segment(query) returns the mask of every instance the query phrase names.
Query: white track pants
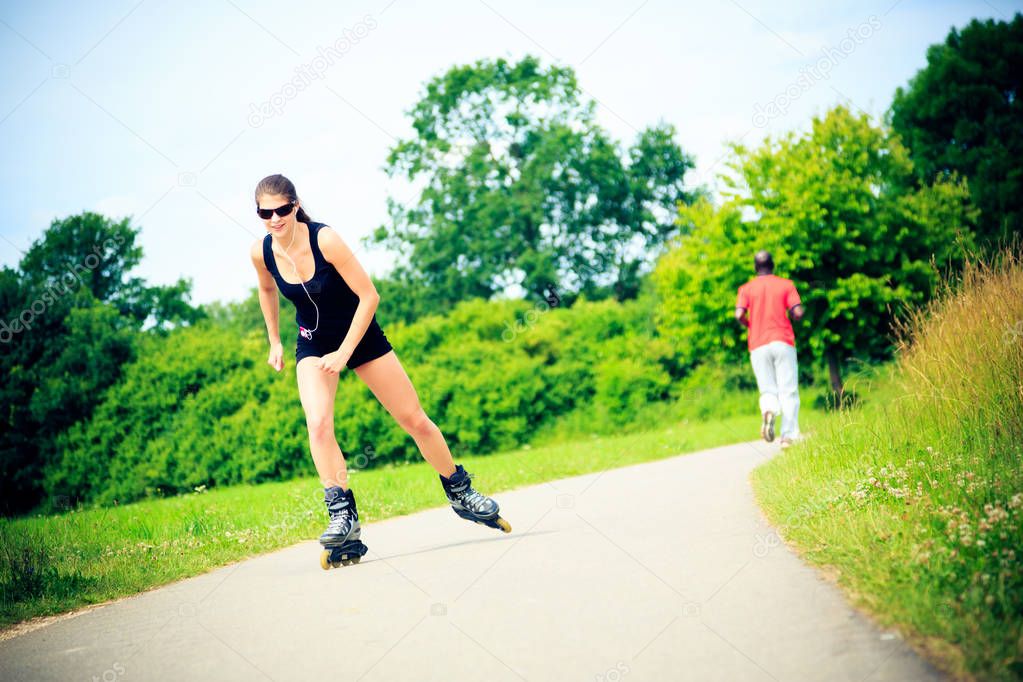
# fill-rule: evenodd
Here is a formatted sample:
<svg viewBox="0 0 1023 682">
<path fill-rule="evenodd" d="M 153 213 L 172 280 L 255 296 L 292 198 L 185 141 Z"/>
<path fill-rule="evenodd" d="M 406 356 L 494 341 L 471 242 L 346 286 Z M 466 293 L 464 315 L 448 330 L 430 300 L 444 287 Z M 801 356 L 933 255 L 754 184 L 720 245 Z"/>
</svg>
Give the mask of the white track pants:
<svg viewBox="0 0 1023 682">
<path fill-rule="evenodd" d="M 774 341 L 754 349 L 750 354 L 751 362 L 760 392 L 760 409 L 762 414 L 770 410 L 775 416 L 781 414 L 783 418 L 780 436 L 792 439 L 799 437 L 798 416 L 799 407 L 797 357 L 796 349 L 789 344 L 779 341 Z"/>
</svg>

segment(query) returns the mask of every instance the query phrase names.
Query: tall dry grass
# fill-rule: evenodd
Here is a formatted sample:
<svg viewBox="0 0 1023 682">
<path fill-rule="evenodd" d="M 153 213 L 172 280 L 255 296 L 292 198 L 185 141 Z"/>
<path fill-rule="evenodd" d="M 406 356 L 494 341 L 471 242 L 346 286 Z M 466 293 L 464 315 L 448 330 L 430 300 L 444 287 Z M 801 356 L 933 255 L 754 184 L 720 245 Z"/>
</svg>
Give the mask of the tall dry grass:
<svg viewBox="0 0 1023 682">
<path fill-rule="evenodd" d="M 928 420 L 939 432 L 971 439 L 969 449 L 1023 442 L 1023 264 L 1018 253 L 1003 251 L 994 263 L 968 262 L 960 280 L 947 285 L 931 305 L 910 315 L 900 328 L 899 365 L 902 393 L 915 402 L 920 418 Z"/>
</svg>

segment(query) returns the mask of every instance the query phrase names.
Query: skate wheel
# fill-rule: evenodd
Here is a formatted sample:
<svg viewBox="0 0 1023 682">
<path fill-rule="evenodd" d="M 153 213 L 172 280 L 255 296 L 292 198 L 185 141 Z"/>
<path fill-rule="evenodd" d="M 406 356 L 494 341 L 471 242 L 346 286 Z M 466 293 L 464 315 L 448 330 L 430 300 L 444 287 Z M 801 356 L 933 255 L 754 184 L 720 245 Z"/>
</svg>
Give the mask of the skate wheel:
<svg viewBox="0 0 1023 682">
<path fill-rule="evenodd" d="M 496 520 L 498 526 L 502 531 L 506 533 L 510 533 L 512 529 L 511 525 L 504 519 L 499 516 Z"/>
<path fill-rule="evenodd" d="M 356 541 L 356 544 L 346 547 L 333 547 L 324 549 L 321 553 L 321 567 L 325 570 L 358 564 L 363 556 L 369 549 L 361 543 Z"/>
</svg>

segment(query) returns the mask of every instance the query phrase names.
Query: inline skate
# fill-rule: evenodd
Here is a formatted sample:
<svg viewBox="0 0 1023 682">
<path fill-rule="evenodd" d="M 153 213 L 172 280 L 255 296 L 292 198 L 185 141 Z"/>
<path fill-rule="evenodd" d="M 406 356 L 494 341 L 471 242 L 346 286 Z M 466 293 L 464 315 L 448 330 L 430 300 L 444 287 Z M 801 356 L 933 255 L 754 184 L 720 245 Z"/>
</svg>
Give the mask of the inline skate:
<svg viewBox="0 0 1023 682">
<path fill-rule="evenodd" d="M 318 540 L 324 548 L 321 553 L 320 566 L 325 570 L 359 563 L 363 555 L 367 554 L 368 548 L 360 541 L 361 531 L 354 493 L 350 490 L 345 491 L 337 485 L 324 489 L 325 501 L 330 520 L 327 528 Z"/>
<path fill-rule="evenodd" d="M 471 475 L 465 471 L 462 465 L 457 465 L 456 470 L 449 479 L 439 475 L 446 495 L 455 513 L 460 517 L 493 528 L 499 529 L 506 533 L 511 532 L 511 527 L 508 522 L 499 516 L 499 506 L 497 502 L 475 490 L 471 484 Z"/>
</svg>

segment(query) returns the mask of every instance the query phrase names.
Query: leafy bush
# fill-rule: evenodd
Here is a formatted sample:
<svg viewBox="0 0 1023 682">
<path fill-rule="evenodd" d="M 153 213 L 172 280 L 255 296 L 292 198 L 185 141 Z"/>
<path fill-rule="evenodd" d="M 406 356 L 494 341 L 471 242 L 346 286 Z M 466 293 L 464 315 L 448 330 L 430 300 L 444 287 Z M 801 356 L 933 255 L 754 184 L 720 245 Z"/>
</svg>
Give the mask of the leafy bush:
<svg viewBox="0 0 1023 682">
<path fill-rule="evenodd" d="M 214 486 L 282 479 L 312 473 L 307 434 L 292 363 L 279 375 L 265 365 L 266 343 L 261 332 L 240 333 L 234 314 L 251 319 L 251 305 L 214 310 L 210 318 L 194 326 L 144 338 L 135 361 L 125 365 L 123 379 L 102 395 L 91 419 L 78 423 L 59 437 L 57 461 L 47 470 L 46 485 L 50 509 L 76 500 L 108 504 Z M 410 325 L 396 324 L 385 328 L 430 417 L 440 426 L 456 456 L 494 452 L 527 443 L 542 426 L 580 409 L 613 425 L 633 420 L 647 403 L 669 399 L 677 370 L 670 347 L 654 336 L 649 297 L 626 303 L 578 300 L 571 309 L 553 308 L 545 302 L 469 300 L 444 315 L 423 318 Z M 335 409 L 335 432 L 350 467 L 363 468 L 421 459 L 416 445 L 351 371 L 340 376 Z"/>
</svg>

